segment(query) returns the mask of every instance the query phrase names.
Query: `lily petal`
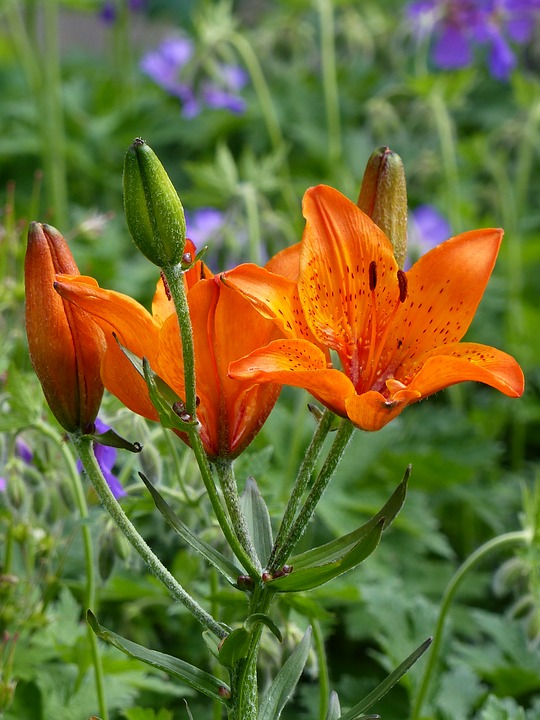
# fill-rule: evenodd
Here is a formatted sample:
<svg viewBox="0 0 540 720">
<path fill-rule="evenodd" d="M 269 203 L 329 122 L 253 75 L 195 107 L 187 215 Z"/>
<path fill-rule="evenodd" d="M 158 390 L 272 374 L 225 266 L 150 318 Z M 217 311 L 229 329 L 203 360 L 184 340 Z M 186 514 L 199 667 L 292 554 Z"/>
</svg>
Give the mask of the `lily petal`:
<svg viewBox="0 0 540 720">
<path fill-rule="evenodd" d="M 348 416 L 355 426 L 363 430 L 372 432 L 379 430 L 400 414 L 406 407 L 410 403 L 406 400 L 398 401 L 388 401 L 381 393 L 374 391 L 369 391 L 360 395 L 354 394 L 346 398 L 345 403 L 346 411 Z"/>
<path fill-rule="evenodd" d="M 379 228 L 351 201 L 333 188 L 321 185 L 310 189 L 304 194 L 303 211 L 306 221 L 300 259 L 299 294 L 308 324 L 319 342 L 349 356 L 360 339 L 369 337 L 368 326 L 372 316 L 372 294 L 370 290 L 370 269 L 374 263 L 379 281 L 376 295 L 377 313 L 385 315 L 388 307 L 395 305 L 399 295 L 397 280 L 397 265 L 390 242 Z"/>
<path fill-rule="evenodd" d="M 150 419 L 157 420 L 158 416 L 149 399 L 145 382 L 122 351 L 118 343 L 126 347 L 140 358 L 147 357 L 152 368 L 157 368 L 158 335 L 159 327 L 145 308 L 130 297 L 116 292 L 99 288 L 93 278 L 63 276 L 57 274 L 56 290 L 64 298 L 87 312 L 104 332 L 107 348 L 101 364 L 101 372 L 103 383 L 108 390 L 117 397 L 131 410 Z"/>
<path fill-rule="evenodd" d="M 435 347 L 459 342 L 467 331 L 479 304 L 494 266 L 504 231 L 497 229 L 487 229 L 467 232 L 450 239 L 435 248 L 420 258 L 407 274 L 408 295 L 396 317 L 395 327 L 399 329 L 388 337 L 386 352 L 393 354 L 408 364 L 420 359 L 423 354 Z M 396 344 L 400 345 L 400 352 L 396 355 Z"/>
<path fill-rule="evenodd" d="M 254 306 L 263 317 L 273 320 L 286 338 L 303 337 L 309 340 L 313 338 L 312 334 L 307 325 L 298 294 L 297 284 L 294 280 L 270 272 L 266 269 L 253 264 L 243 264 L 225 273 L 221 276 L 225 285 L 238 291 Z"/>
<path fill-rule="evenodd" d="M 524 377 L 521 368 L 513 357 L 495 348 L 475 343 L 458 343 L 434 350 L 432 356 L 427 359 L 411 382 L 407 386 L 407 390 L 418 392 L 425 397 L 453 384 L 465 381 L 477 381 L 488 385 L 511 397 L 521 397 L 524 389 Z M 399 391 L 394 397 L 399 399 Z"/>
<path fill-rule="evenodd" d="M 275 382 L 304 388 L 338 415 L 346 416 L 345 398 L 354 393 L 354 388 L 350 380 L 340 371 L 328 368 L 325 353 L 315 345 L 305 340 L 275 340 L 265 347 L 250 353 L 251 354 L 229 365 L 229 376 L 238 379 L 249 379 L 255 382 Z"/>
</svg>

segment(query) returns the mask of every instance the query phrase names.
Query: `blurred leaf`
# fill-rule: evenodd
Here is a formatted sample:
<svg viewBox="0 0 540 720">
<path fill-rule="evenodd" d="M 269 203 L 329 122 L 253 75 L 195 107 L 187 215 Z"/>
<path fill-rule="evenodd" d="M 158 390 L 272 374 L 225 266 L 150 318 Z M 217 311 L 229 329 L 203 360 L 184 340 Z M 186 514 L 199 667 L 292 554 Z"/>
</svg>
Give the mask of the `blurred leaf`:
<svg viewBox="0 0 540 720">
<path fill-rule="evenodd" d="M 304 636 L 293 652 L 289 657 L 280 670 L 271 685 L 265 693 L 262 700 L 259 711 L 258 720 L 278 720 L 286 703 L 292 694 L 303 671 L 310 649 L 312 631 L 309 627 Z"/>
<path fill-rule="evenodd" d="M 20 372 L 13 364 L 9 369 L 6 386 L 8 393 L 9 412 L 3 411 L 0 415 L 0 432 L 8 432 L 27 427 L 39 419 L 43 403 L 42 401 L 43 395 L 37 377 L 33 374 Z"/>
<path fill-rule="evenodd" d="M 332 691 L 330 695 L 329 701 L 329 705 L 327 713 L 325 720 L 339 720 L 341 715 L 341 710 L 338 696 L 336 692 Z"/>
<path fill-rule="evenodd" d="M 530 717 L 533 720 L 533 716 L 525 715 L 524 709 L 517 704 L 512 698 L 499 698 L 494 695 L 489 695 L 480 713 L 475 716 L 475 720 L 525 720 Z"/>
<path fill-rule="evenodd" d="M 252 538 L 257 555 L 263 567 L 266 565 L 272 549 L 273 541 L 271 522 L 267 506 L 254 478 L 250 475 L 247 479 L 244 490 L 241 497 L 241 502 L 249 532 Z"/>
</svg>

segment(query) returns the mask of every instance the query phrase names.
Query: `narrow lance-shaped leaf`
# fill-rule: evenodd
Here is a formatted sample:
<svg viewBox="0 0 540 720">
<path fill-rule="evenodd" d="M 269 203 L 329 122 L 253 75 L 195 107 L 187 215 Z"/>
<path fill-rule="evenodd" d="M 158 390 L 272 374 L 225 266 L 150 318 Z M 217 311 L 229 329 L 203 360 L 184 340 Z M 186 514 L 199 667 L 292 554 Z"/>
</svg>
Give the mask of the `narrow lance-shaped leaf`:
<svg viewBox="0 0 540 720">
<path fill-rule="evenodd" d="M 231 584 L 235 585 L 239 576 L 243 572 L 218 551 L 210 545 L 196 536 L 187 525 L 182 522 L 158 491 L 146 477 L 141 472 L 139 475 L 148 489 L 157 508 L 166 520 L 173 530 L 177 532 L 183 540 L 215 567 Z"/>
<path fill-rule="evenodd" d="M 180 680 L 189 686 L 208 696 L 225 704 L 230 696 L 230 689 L 223 681 L 188 663 L 172 656 L 152 650 L 126 639 L 100 625 L 92 612 L 87 611 L 87 620 L 95 634 L 127 655 L 163 671 Z"/>
<path fill-rule="evenodd" d="M 341 716 L 340 720 L 357 720 L 362 717 L 362 713 L 366 711 L 382 698 L 401 678 L 429 647 L 433 641 L 431 637 L 425 641 L 378 686 L 374 690 L 347 712 Z"/>
<path fill-rule="evenodd" d="M 270 517 L 268 509 L 264 500 L 253 477 L 248 477 L 241 499 L 244 513 L 250 534 L 253 539 L 253 543 L 259 559 L 263 567 L 267 562 L 270 555 L 273 543 L 272 531 Z"/>
<path fill-rule="evenodd" d="M 321 585 L 355 567 L 368 557 L 376 548 L 379 542 L 384 524 L 383 517 L 374 528 L 345 554 L 337 559 L 327 563 L 304 567 L 296 570 L 293 564 L 291 573 L 267 582 L 268 586 L 279 592 L 294 592 L 312 589 Z"/>
<path fill-rule="evenodd" d="M 272 684 L 265 694 L 259 710 L 258 720 L 278 720 L 286 703 L 292 694 L 296 685 L 302 674 L 309 652 L 312 632 L 310 626 L 301 641 L 287 660 L 278 673 Z"/>
<path fill-rule="evenodd" d="M 289 562 L 296 569 L 332 561 L 342 557 L 384 519 L 383 530 L 391 524 L 403 506 L 406 496 L 408 481 L 412 467 L 408 465 L 402 481 L 383 508 L 367 522 L 352 532 L 323 545 L 309 550 L 297 556 L 292 557 Z"/>
</svg>

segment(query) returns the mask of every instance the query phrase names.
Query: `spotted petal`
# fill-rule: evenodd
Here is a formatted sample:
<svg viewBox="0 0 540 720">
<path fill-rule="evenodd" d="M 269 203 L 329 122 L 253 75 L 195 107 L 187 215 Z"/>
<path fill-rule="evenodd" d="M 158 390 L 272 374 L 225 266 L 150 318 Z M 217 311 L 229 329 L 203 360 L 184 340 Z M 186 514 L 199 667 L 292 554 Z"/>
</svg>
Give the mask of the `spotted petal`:
<svg viewBox="0 0 540 720">
<path fill-rule="evenodd" d="M 325 354 L 315 345 L 305 340 L 277 340 L 241 359 L 229 365 L 229 377 L 240 379 L 249 379 L 255 382 L 272 382 L 305 388 L 315 397 L 337 414 L 346 417 L 345 398 L 354 394 L 354 388 L 351 382 L 342 372 L 328 367 Z"/>
</svg>

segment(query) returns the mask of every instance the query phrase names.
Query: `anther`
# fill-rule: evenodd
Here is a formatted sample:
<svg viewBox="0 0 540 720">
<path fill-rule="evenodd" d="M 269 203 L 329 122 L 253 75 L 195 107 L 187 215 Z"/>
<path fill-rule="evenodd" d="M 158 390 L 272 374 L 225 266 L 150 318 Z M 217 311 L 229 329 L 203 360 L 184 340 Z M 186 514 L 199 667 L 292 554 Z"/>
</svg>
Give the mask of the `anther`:
<svg viewBox="0 0 540 720">
<path fill-rule="evenodd" d="M 407 296 L 408 282 L 406 273 L 402 270 L 400 268 L 397 272 L 397 276 L 399 289 L 399 299 L 401 303 L 405 302 Z"/>
<path fill-rule="evenodd" d="M 375 290 L 377 283 L 377 266 L 375 261 L 371 261 L 369 267 L 369 287 L 372 292 Z"/>
</svg>

